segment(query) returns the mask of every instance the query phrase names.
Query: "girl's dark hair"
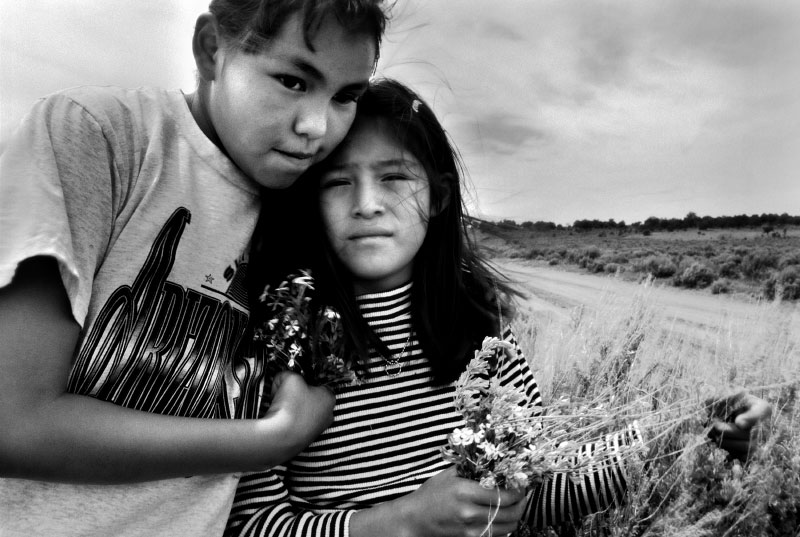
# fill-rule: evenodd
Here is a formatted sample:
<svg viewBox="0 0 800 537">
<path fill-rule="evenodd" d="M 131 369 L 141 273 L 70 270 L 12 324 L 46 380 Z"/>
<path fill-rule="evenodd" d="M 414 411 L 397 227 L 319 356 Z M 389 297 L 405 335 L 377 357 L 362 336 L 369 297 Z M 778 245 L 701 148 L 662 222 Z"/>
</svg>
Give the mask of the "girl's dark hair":
<svg viewBox="0 0 800 537">
<path fill-rule="evenodd" d="M 314 50 L 311 42 L 322 21 L 328 16 L 333 16 L 348 33 L 365 34 L 373 37 L 376 48 L 376 60 L 383 34 L 386 26 L 388 9 L 383 0 L 212 0 L 208 10 L 215 16 L 223 35 L 233 43 L 248 52 L 257 52 L 273 37 L 278 33 L 290 16 L 297 12 L 302 12 L 305 41 L 310 50 Z"/>
<path fill-rule="evenodd" d="M 401 83 L 390 79 L 372 81 L 357 105 L 356 122 L 371 119 L 381 120 L 390 128 L 399 143 L 416 157 L 425 168 L 430 185 L 431 209 L 426 236 L 414 262 L 412 294 L 412 314 L 417 336 L 434 372 L 434 381 L 445 383 L 456 379 L 485 336 L 499 336 L 501 317 L 511 317 L 511 297 L 516 294 L 508 280 L 492 268 L 480 255 L 471 237 L 461 192 L 463 168 L 457 151 L 432 111 L 417 94 Z M 325 160 L 304 174 L 294 186 L 284 191 L 267 191 L 250 261 L 251 296 L 258 296 L 266 283 L 276 284 L 299 267 L 311 267 L 318 284 L 317 298 L 321 302 L 335 307 L 343 317 L 347 347 L 358 356 L 366 357 L 370 346 L 389 356 L 389 350 L 372 331 L 359 312 L 349 274 L 336 259 L 325 236 L 319 209 L 319 174 L 325 167 Z"/>
</svg>

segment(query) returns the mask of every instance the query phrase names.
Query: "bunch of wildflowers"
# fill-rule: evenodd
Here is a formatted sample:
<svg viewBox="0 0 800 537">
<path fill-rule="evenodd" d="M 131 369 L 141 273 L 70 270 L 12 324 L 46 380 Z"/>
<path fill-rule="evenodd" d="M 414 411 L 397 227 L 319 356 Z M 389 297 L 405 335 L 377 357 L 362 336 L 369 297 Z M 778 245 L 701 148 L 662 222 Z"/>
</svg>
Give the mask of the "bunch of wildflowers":
<svg viewBox="0 0 800 537">
<path fill-rule="evenodd" d="M 259 299 L 266 307 L 266 320 L 254 331 L 254 341 L 265 345 L 269 370 L 275 372 L 285 370 L 299 372 L 311 385 L 330 385 L 357 381 L 349 362 L 344 358 L 342 321 L 339 313 L 329 306 L 313 307 L 312 296 L 314 280 L 309 271 L 300 271 L 300 274 L 293 274 L 272 290 L 268 284 Z"/>
<path fill-rule="evenodd" d="M 444 459 L 454 463 L 460 476 L 478 481 L 486 488 L 526 488 L 547 478 L 555 471 L 567 468 L 576 451 L 577 446 L 547 438 L 540 417 L 541 408 L 528 405 L 523 394 L 512 386 L 503 386 L 495 376 L 490 375 L 490 364 L 499 354 L 507 351 L 510 345 L 496 338 L 487 337 L 456 383 L 455 398 L 456 409 L 465 419 L 464 427 L 455 429 L 449 436 L 447 445 L 443 450 Z"/>
</svg>

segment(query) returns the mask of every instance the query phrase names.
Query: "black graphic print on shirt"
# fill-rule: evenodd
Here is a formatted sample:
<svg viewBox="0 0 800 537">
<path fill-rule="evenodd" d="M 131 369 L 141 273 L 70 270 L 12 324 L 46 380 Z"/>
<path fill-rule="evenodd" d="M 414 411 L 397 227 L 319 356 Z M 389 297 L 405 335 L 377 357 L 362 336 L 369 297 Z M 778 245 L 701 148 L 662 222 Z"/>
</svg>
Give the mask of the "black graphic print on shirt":
<svg viewBox="0 0 800 537">
<path fill-rule="evenodd" d="M 191 218 L 189 210 L 182 207 L 174 212 L 161 230 L 133 284 L 120 286 L 108 298 L 84 342 L 71 372 L 68 389 L 73 393 L 88 395 L 127 407 L 155 413 L 197 417 L 226 417 L 231 410 L 225 402 L 225 372 L 232 362 L 234 352 L 248 322 L 248 315 L 231 305 L 231 301 L 202 293 L 167 280 L 174 263 L 176 251 L 182 235 Z"/>
</svg>

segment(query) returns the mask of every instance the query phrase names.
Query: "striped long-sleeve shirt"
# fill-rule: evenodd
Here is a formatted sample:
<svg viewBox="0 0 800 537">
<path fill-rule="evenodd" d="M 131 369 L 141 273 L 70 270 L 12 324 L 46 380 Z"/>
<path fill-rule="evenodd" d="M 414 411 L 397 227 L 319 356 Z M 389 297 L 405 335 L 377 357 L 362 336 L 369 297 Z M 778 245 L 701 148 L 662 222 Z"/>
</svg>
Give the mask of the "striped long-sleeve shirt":
<svg viewBox="0 0 800 537">
<path fill-rule="evenodd" d="M 370 355 L 364 377 L 359 384 L 337 388 L 333 423 L 314 443 L 284 466 L 243 476 L 234 501 L 226 535 L 267 536 L 347 536 L 349 520 L 354 512 L 406 495 L 449 466 L 440 452 L 452 430 L 465 424 L 454 408 L 454 385 L 435 385 L 432 381 L 432 372 L 411 326 L 411 283 L 392 291 L 361 296 L 358 301 L 362 316 L 393 353 L 389 361 L 400 360 L 395 366 L 376 353 Z M 538 527 L 585 515 L 608 505 L 623 493 L 626 484 L 620 465 L 611 465 L 585 477 L 580 484 L 561 474 L 530 493 L 527 516 L 530 523 Z M 503 336 L 517 352 L 500 364 L 497 373 L 502 383 L 523 391 L 529 405 L 542 406 L 540 392 L 526 360 L 509 328 Z M 627 440 L 620 435 L 609 439 L 612 444 Z"/>
</svg>

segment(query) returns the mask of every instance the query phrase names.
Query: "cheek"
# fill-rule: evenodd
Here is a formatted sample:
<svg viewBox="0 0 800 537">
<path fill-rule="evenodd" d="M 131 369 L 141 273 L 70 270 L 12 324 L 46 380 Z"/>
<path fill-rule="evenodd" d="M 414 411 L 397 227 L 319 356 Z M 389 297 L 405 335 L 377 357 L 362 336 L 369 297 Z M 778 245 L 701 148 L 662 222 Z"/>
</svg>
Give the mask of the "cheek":
<svg viewBox="0 0 800 537">
<path fill-rule="evenodd" d="M 338 206 L 333 200 L 323 198 L 320 203 L 319 209 L 321 218 L 321 222 L 324 228 L 326 239 L 336 248 L 337 238 L 341 233 L 341 225 L 342 219 L 339 215 Z"/>
<path fill-rule="evenodd" d="M 326 155 L 330 153 L 333 149 L 341 143 L 351 126 L 355 118 L 356 106 L 349 106 L 345 110 L 335 110 L 330 114 L 330 118 L 328 122 L 328 130 L 327 134 L 328 142 L 326 150 Z"/>
</svg>

